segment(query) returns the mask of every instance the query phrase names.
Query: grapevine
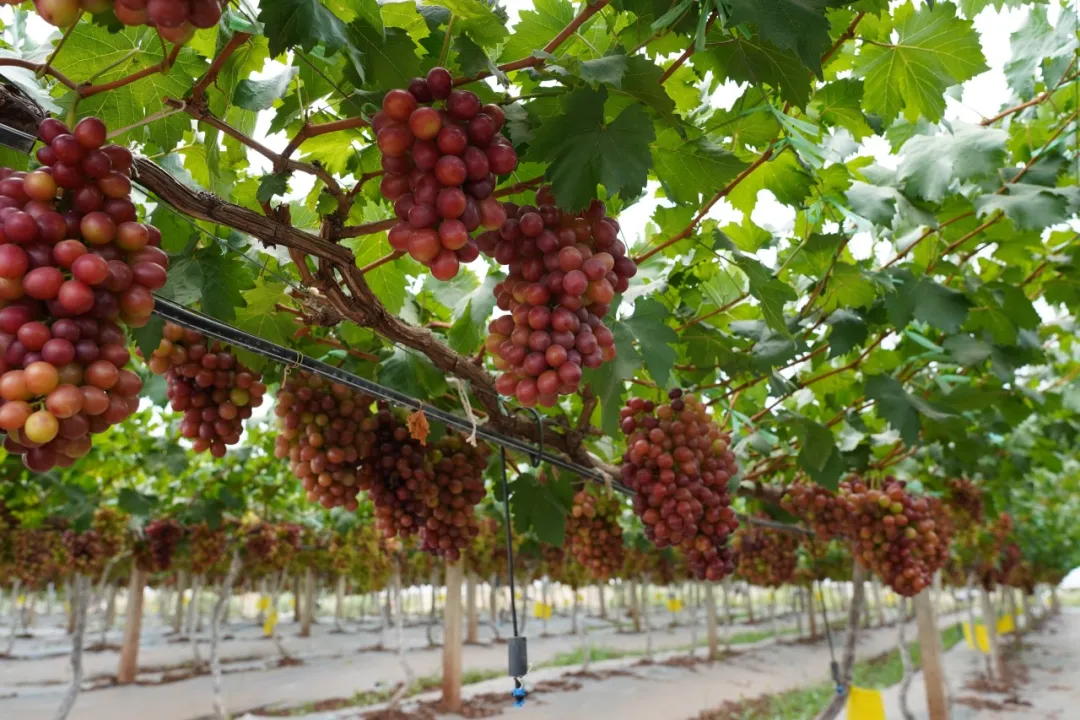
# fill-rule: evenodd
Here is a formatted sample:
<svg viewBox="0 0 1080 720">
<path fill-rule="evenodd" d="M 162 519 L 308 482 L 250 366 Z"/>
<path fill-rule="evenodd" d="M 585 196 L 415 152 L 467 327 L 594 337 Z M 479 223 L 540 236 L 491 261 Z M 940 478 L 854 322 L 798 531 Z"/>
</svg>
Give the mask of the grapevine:
<svg viewBox="0 0 1080 720">
<path fill-rule="evenodd" d="M 621 410 L 621 427 L 628 440 L 621 467 L 623 480 L 634 492 L 634 511 L 644 521 L 646 536 L 659 548 L 671 546 L 682 550 L 692 574 L 699 579 L 720 580 L 735 569 L 727 540 L 737 526 L 727 482 L 738 473 L 734 456 L 730 449 L 730 439 L 710 417 L 698 397 L 675 389 L 669 392 L 670 402 L 658 405 L 635 397 Z"/>
<path fill-rule="evenodd" d="M 797 482 L 787 486 L 779 502 L 783 509 L 808 523 L 822 541 L 827 542 L 835 538 L 848 536 L 850 515 L 843 503 L 839 502 L 835 493 L 817 484 L 806 482 Z"/>
<path fill-rule="evenodd" d="M 544 188 L 536 193 L 536 206 L 506 205 L 506 222 L 497 230 L 490 230 L 477 237 L 478 248 L 509 269 L 508 277 L 494 287 L 498 308 L 511 313 L 495 319 L 489 325 L 485 348 L 493 355 L 496 369 L 503 372 L 495 385 L 502 395 L 515 396 L 523 406 L 553 406 L 559 395 L 576 392 L 582 376 L 582 367 L 596 368 L 615 357 L 614 333 L 602 322 L 616 293 L 624 292 L 637 269 L 618 237 L 619 225 L 614 219 L 606 217 L 605 204 L 596 200 L 585 213 L 575 214 L 558 210 L 549 189 Z"/>
<path fill-rule="evenodd" d="M 434 67 L 425 78 L 414 78 L 406 89 L 392 89 L 384 97 L 381 109 L 372 120 L 384 172 L 380 187 L 381 194 L 393 204 L 398 223 L 389 231 L 389 242 L 395 250 L 407 253 L 426 266 L 437 280 L 451 280 L 457 273 L 461 264 L 477 259 L 479 252 L 469 234 L 481 227 L 491 230 L 500 228 L 507 216 L 504 207 L 493 194 L 498 178 L 516 170 L 518 159 L 515 150 L 500 132 L 506 117 L 498 104 L 482 105 L 477 95 L 467 90 L 453 90 L 451 74 L 443 67 Z"/>
<path fill-rule="evenodd" d="M 35 473 L 68 466 L 91 450 L 92 435 L 124 420 L 137 409 L 142 380 L 126 367 L 130 359 L 126 336 L 119 322 L 136 328 L 146 324 L 155 304 L 151 293 L 165 285 L 168 256 L 160 249 L 161 235 L 153 226 L 137 222 L 136 209 L 130 199 L 132 154 L 119 146 L 106 144 L 106 127 L 99 119 L 85 118 L 72 131 L 54 118 L 41 122 L 38 135 L 45 144 L 36 155 L 45 167 L 27 174 L 0 167 L 0 315 L 0 430 L 7 432 L 6 450 L 23 456 L 23 463 Z"/>
<path fill-rule="evenodd" d="M 208 451 L 215 457 L 224 457 L 226 446 L 238 443 L 243 431 L 243 421 L 251 417 L 253 410 L 262 404 L 266 388 L 259 373 L 248 368 L 230 351 L 217 342 L 212 342 L 197 332 L 167 322 L 159 346 L 154 350 L 148 363 L 151 371 L 166 378 L 168 396 L 173 410 L 184 412 L 180 434 L 191 441 L 196 452 Z"/>
</svg>

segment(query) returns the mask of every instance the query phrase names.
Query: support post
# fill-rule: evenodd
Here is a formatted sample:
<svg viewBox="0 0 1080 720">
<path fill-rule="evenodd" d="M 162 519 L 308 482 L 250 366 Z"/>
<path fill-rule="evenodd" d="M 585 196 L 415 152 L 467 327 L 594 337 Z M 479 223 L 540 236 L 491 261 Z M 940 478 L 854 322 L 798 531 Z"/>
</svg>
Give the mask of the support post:
<svg viewBox="0 0 1080 720">
<path fill-rule="evenodd" d="M 446 597 L 444 613 L 443 671 L 441 708 L 444 712 L 459 713 L 462 706 L 461 690 L 462 686 L 462 663 L 463 659 L 462 640 L 462 590 L 463 570 L 461 561 L 446 565 Z"/>
<path fill-rule="evenodd" d="M 117 677 L 117 683 L 121 685 L 130 684 L 135 681 L 138 669 L 138 658 L 143 610 L 143 597 L 148 573 L 136 567 L 131 572 L 128 593 L 128 603 L 125 624 L 124 638 L 120 656 Z"/>
<path fill-rule="evenodd" d="M 923 677 L 926 690 L 930 720 L 947 720 L 949 716 L 949 709 L 943 665 L 942 650 L 934 609 L 931 600 L 930 589 L 926 588 L 914 598 L 918 635 L 921 652 Z M 902 617 L 898 621 L 902 626 L 903 622 Z"/>
</svg>

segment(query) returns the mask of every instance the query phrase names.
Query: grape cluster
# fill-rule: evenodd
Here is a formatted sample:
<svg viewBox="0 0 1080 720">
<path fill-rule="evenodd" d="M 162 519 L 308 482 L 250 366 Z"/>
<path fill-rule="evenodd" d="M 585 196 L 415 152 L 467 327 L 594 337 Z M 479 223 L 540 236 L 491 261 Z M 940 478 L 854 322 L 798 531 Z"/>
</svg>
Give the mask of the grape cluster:
<svg viewBox="0 0 1080 720">
<path fill-rule="evenodd" d="M 618 498 L 612 493 L 602 493 L 592 488 L 586 488 L 577 492 L 574 497 L 570 516 L 567 521 L 566 534 L 567 552 L 596 579 L 605 580 L 620 570 L 623 564 L 625 550 L 622 529 L 618 523 L 621 507 Z"/>
<path fill-rule="evenodd" d="M 375 506 L 376 525 L 386 538 L 419 536 L 422 550 L 455 561 L 480 531 L 474 508 L 484 497 L 483 475 L 490 450 L 485 445 L 471 446 L 458 434 L 448 433 L 427 449 L 411 437 L 405 423 L 384 405 L 380 405 L 374 424 L 375 443 L 360 476 L 360 488 L 368 492 Z"/>
<path fill-rule="evenodd" d="M 913 496 L 905 490 L 905 482 L 891 477 L 885 478 L 879 489 L 870 487 L 857 476 L 841 483 L 838 498 L 850 515 L 850 538 L 854 557 L 896 592 L 905 596 L 914 596 L 930 585 L 934 572 L 945 564 L 949 539 L 940 503 L 934 498 Z"/>
<path fill-rule="evenodd" d="M 95 513 L 89 529 L 80 533 L 70 528 L 63 532 L 63 540 L 70 566 L 76 572 L 93 578 L 99 576 L 107 562 L 118 555 L 123 544 L 125 524 L 123 516 L 118 512 L 110 508 L 99 508 Z"/>
<path fill-rule="evenodd" d="M 225 533 L 222 528 L 214 529 L 204 522 L 186 528 L 186 538 L 189 555 L 190 570 L 195 575 L 204 575 L 220 564 L 225 555 Z"/>
<path fill-rule="evenodd" d="M 301 528 L 293 524 L 275 524 L 255 519 L 245 521 L 241 526 L 240 534 L 243 539 L 246 565 L 252 568 L 255 573 L 280 571 L 287 567 L 301 547 Z"/>
<path fill-rule="evenodd" d="M 849 516 L 844 505 L 839 503 L 836 494 L 827 489 L 811 482 L 797 482 L 786 487 L 779 503 L 783 509 L 806 522 L 825 543 L 837 537 L 847 537 L 849 533 L 848 528 Z"/>
<path fill-rule="evenodd" d="M 514 148 L 500 132 L 506 117 L 498 104 L 482 105 L 476 94 L 465 90 L 454 90 L 450 74 L 444 67 L 432 68 L 426 78 L 414 78 L 406 89 L 393 89 L 384 96 L 381 110 L 371 119 L 385 172 L 379 191 L 392 202 L 399 222 L 389 231 L 389 242 L 395 250 L 406 252 L 429 268 L 435 278 L 448 281 L 457 274 L 460 263 L 475 260 L 479 253 L 470 233 L 480 228 L 499 229 L 506 218 L 504 207 L 493 194 L 498 176 L 513 172 L 519 162 Z"/>
<path fill-rule="evenodd" d="M 616 293 L 625 291 L 636 272 L 636 264 L 627 256 L 624 244 L 618 238 L 619 227 L 615 219 L 607 217 L 604 203 L 595 200 L 586 212 L 579 214 L 563 212 L 556 207 L 550 190 L 544 187 L 536 193 L 536 206 L 504 204 L 507 218 L 500 228 L 480 234 L 475 241 L 480 250 L 508 268 L 508 277 L 493 288 L 499 309 L 511 312 L 490 322 L 485 347 L 494 359 L 495 368 L 503 372 L 495 384 L 502 395 L 514 396 L 524 406 L 553 406 L 559 395 L 577 391 L 583 367 L 596 368 L 615 357 L 614 334 L 602 322 Z"/>
<path fill-rule="evenodd" d="M 275 412 L 279 419 L 280 433 L 275 440 L 275 455 L 280 459 L 288 458 L 291 470 L 301 480 L 309 501 L 321 503 L 326 508 L 342 506 L 352 513 L 358 508 L 359 477 L 360 465 L 372 452 L 375 440 L 371 407 L 374 400 L 338 383 L 332 383 L 317 375 L 300 372 L 287 378 L 278 394 Z"/>
<path fill-rule="evenodd" d="M 121 23 L 128 26 L 149 25 L 155 27 L 163 39 L 181 45 L 192 38 L 196 30 L 215 27 L 221 18 L 224 2 L 220 0 L 34 0 L 37 13 L 52 25 L 65 28 L 77 21 L 83 12 L 102 13 L 112 10 Z M 0 0 L 0 5 L 17 4 L 22 0 Z"/>
<path fill-rule="evenodd" d="M 735 569 L 728 539 L 738 525 L 728 490 L 728 482 L 737 472 L 735 458 L 730 448 L 730 438 L 712 419 L 699 399 L 678 389 L 669 391 L 669 402 L 658 405 L 640 398 L 632 398 L 621 411 L 621 428 L 628 439 L 621 465 L 623 480 L 634 492 L 634 511 L 643 520 L 647 537 L 659 548 L 670 546 L 681 548 L 691 573 L 700 580 L 718 581 Z"/>
<path fill-rule="evenodd" d="M 251 417 L 253 409 L 261 406 L 266 389 L 259 373 L 248 368 L 230 351 L 217 342 L 212 342 L 197 332 L 172 323 L 166 323 L 159 346 L 153 352 L 148 364 L 153 373 L 166 376 L 167 392 L 172 409 L 184 413 L 181 425 L 181 435 L 192 441 L 196 452 L 209 451 L 215 457 L 224 457 L 226 446 L 238 443 L 243 430 L 243 421 Z"/>
<path fill-rule="evenodd" d="M 106 144 L 106 126 L 97 118 L 85 118 L 71 131 L 55 118 L 42 121 L 38 136 L 46 143 L 36 155 L 46 167 L 26 174 L 0 167 L 0 405 L 0 431 L 7 432 L 6 449 L 22 456 L 24 464 L 35 473 L 68 466 L 91 450 L 91 437 L 122 421 L 137 410 L 142 383 L 138 375 L 125 368 L 130 359 L 123 324 L 138 328 L 147 322 L 154 307 L 153 292 L 165 284 L 168 256 L 160 249 L 161 233 L 151 226 L 137 222 L 136 209 L 129 196 L 132 156 L 125 148 Z"/>
<path fill-rule="evenodd" d="M 48 583 L 56 581 L 69 575 L 69 560 L 61 533 L 50 527 L 31 528 L 21 527 L 10 531 L 12 566 L 13 575 L 20 581 L 25 589 L 30 590 L 45 587 Z"/>
<path fill-rule="evenodd" d="M 969 479 L 963 478 L 955 478 L 948 481 L 947 487 L 948 507 L 950 512 L 958 526 L 967 527 L 982 524 L 984 517 L 984 512 L 981 489 Z"/>
<path fill-rule="evenodd" d="M 753 585 L 764 587 L 780 587 L 793 581 L 798 564 L 799 540 L 794 534 L 750 523 L 739 528 L 733 535 L 732 546 L 737 558 L 735 573 Z"/>
<path fill-rule="evenodd" d="M 147 524 L 144 530 L 145 542 L 136 552 L 136 564 L 145 571 L 163 572 L 170 569 L 174 553 L 184 537 L 184 530 L 179 522 L 171 518 L 162 518 L 154 520 Z"/>
</svg>

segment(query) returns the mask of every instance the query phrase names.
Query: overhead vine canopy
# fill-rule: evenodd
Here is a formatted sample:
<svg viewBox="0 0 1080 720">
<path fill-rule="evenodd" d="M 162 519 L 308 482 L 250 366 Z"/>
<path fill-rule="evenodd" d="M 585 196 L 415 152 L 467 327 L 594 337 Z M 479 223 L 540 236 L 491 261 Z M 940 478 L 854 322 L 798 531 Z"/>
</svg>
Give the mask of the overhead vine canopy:
<svg viewBox="0 0 1080 720">
<path fill-rule="evenodd" d="M 544 409 L 548 444 L 595 468 L 618 460 L 619 410 L 631 396 L 657 399 L 671 387 L 693 388 L 732 429 L 744 487 L 802 476 L 834 489 L 844 473 L 920 464 L 946 476 L 981 475 L 1005 486 L 1040 468 L 1057 473 L 1075 438 L 1077 267 L 1077 27 L 1073 13 L 1036 2 L 976 0 L 949 3 L 801 0 L 598 0 L 592 4 L 539 0 L 515 15 L 482 0 L 377 3 L 373 0 L 245 0 L 227 5 L 219 23 L 174 46 L 149 26 L 124 27 L 111 12 L 88 15 L 39 46 L 25 10 L 7 11 L 0 71 L 39 106 L 62 117 L 99 116 L 113 132 L 112 140 L 138 151 L 132 176 L 146 194 L 146 219 L 158 227 L 172 264 L 161 295 L 263 338 L 336 363 L 435 405 L 461 408 L 457 378 L 494 428 L 538 440 L 535 424 L 503 410 L 485 341 L 505 267 L 481 255 L 444 282 L 388 241 L 396 210 L 379 190 L 383 168 L 371 125 L 385 94 L 441 65 L 483 102 L 502 105 L 505 135 L 520 159 L 514 172 L 499 176 L 495 196 L 524 205 L 543 184 L 561 209 L 577 212 L 602 199 L 638 269 L 606 318 L 618 355 L 583 376 L 579 391 Z M 1029 9 L 1003 68 L 1011 101 L 974 123 L 946 120 L 968 84 L 990 68 L 972 18 L 1004 7 Z M 163 325 L 155 321 L 137 332 L 146 355 L 158 347 Z M 243 353 L 241 360 L 273 382 L 281 370 Z M 26 169 L 31 158 L 3 150 L 3 164 Z M 556 491 L 538 485 L 527 497 L 553 500 Z M 537 508 L 525 521 L 544 523 L 543 502 Z"/>
</svg>

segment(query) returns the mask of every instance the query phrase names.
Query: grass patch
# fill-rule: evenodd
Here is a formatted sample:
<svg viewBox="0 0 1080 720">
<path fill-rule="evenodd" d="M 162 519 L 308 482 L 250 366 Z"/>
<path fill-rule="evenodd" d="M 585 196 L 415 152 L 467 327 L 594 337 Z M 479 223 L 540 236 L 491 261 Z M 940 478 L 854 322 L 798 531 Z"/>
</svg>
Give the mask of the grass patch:
<svg viewBox="0 0 1080 720">
<path fill-rule="evenodd" d="M 644 655 L 644 651 L 621 650 L 614 648 L 600 646 L 602 647 L 590 647 L 590 661 L 594 662 L 640 656 Z M 584 664 L 584 650 L 579 648 L 569 652 L 560 653 L 550 660 L 537 665 L 538 668 L 562 667 Z"/>
<path fill-rule="evenodd" d="M 709 720 L 811 720 L 830 702 L 835 688 L 829 680 L 818 684 L 781 693 L 747 700 L 737 703 L 728 703 L 711 714 L 707 713 L 700 716 Z M 903 669 L 898 648 L 880 656 L 856 663 L 853 669 L 853 685 L 860 687 L 882 689 L 899 683 L 903 676 Z M 946 652 L 962 640 L 962 629 L 957 623 L 945 629 L 941 634 L 943 648 Z M 917 642 L 911 642 L 909 648 L 914 669 L 921 667 L 921 652 Z"/>
</svg>

